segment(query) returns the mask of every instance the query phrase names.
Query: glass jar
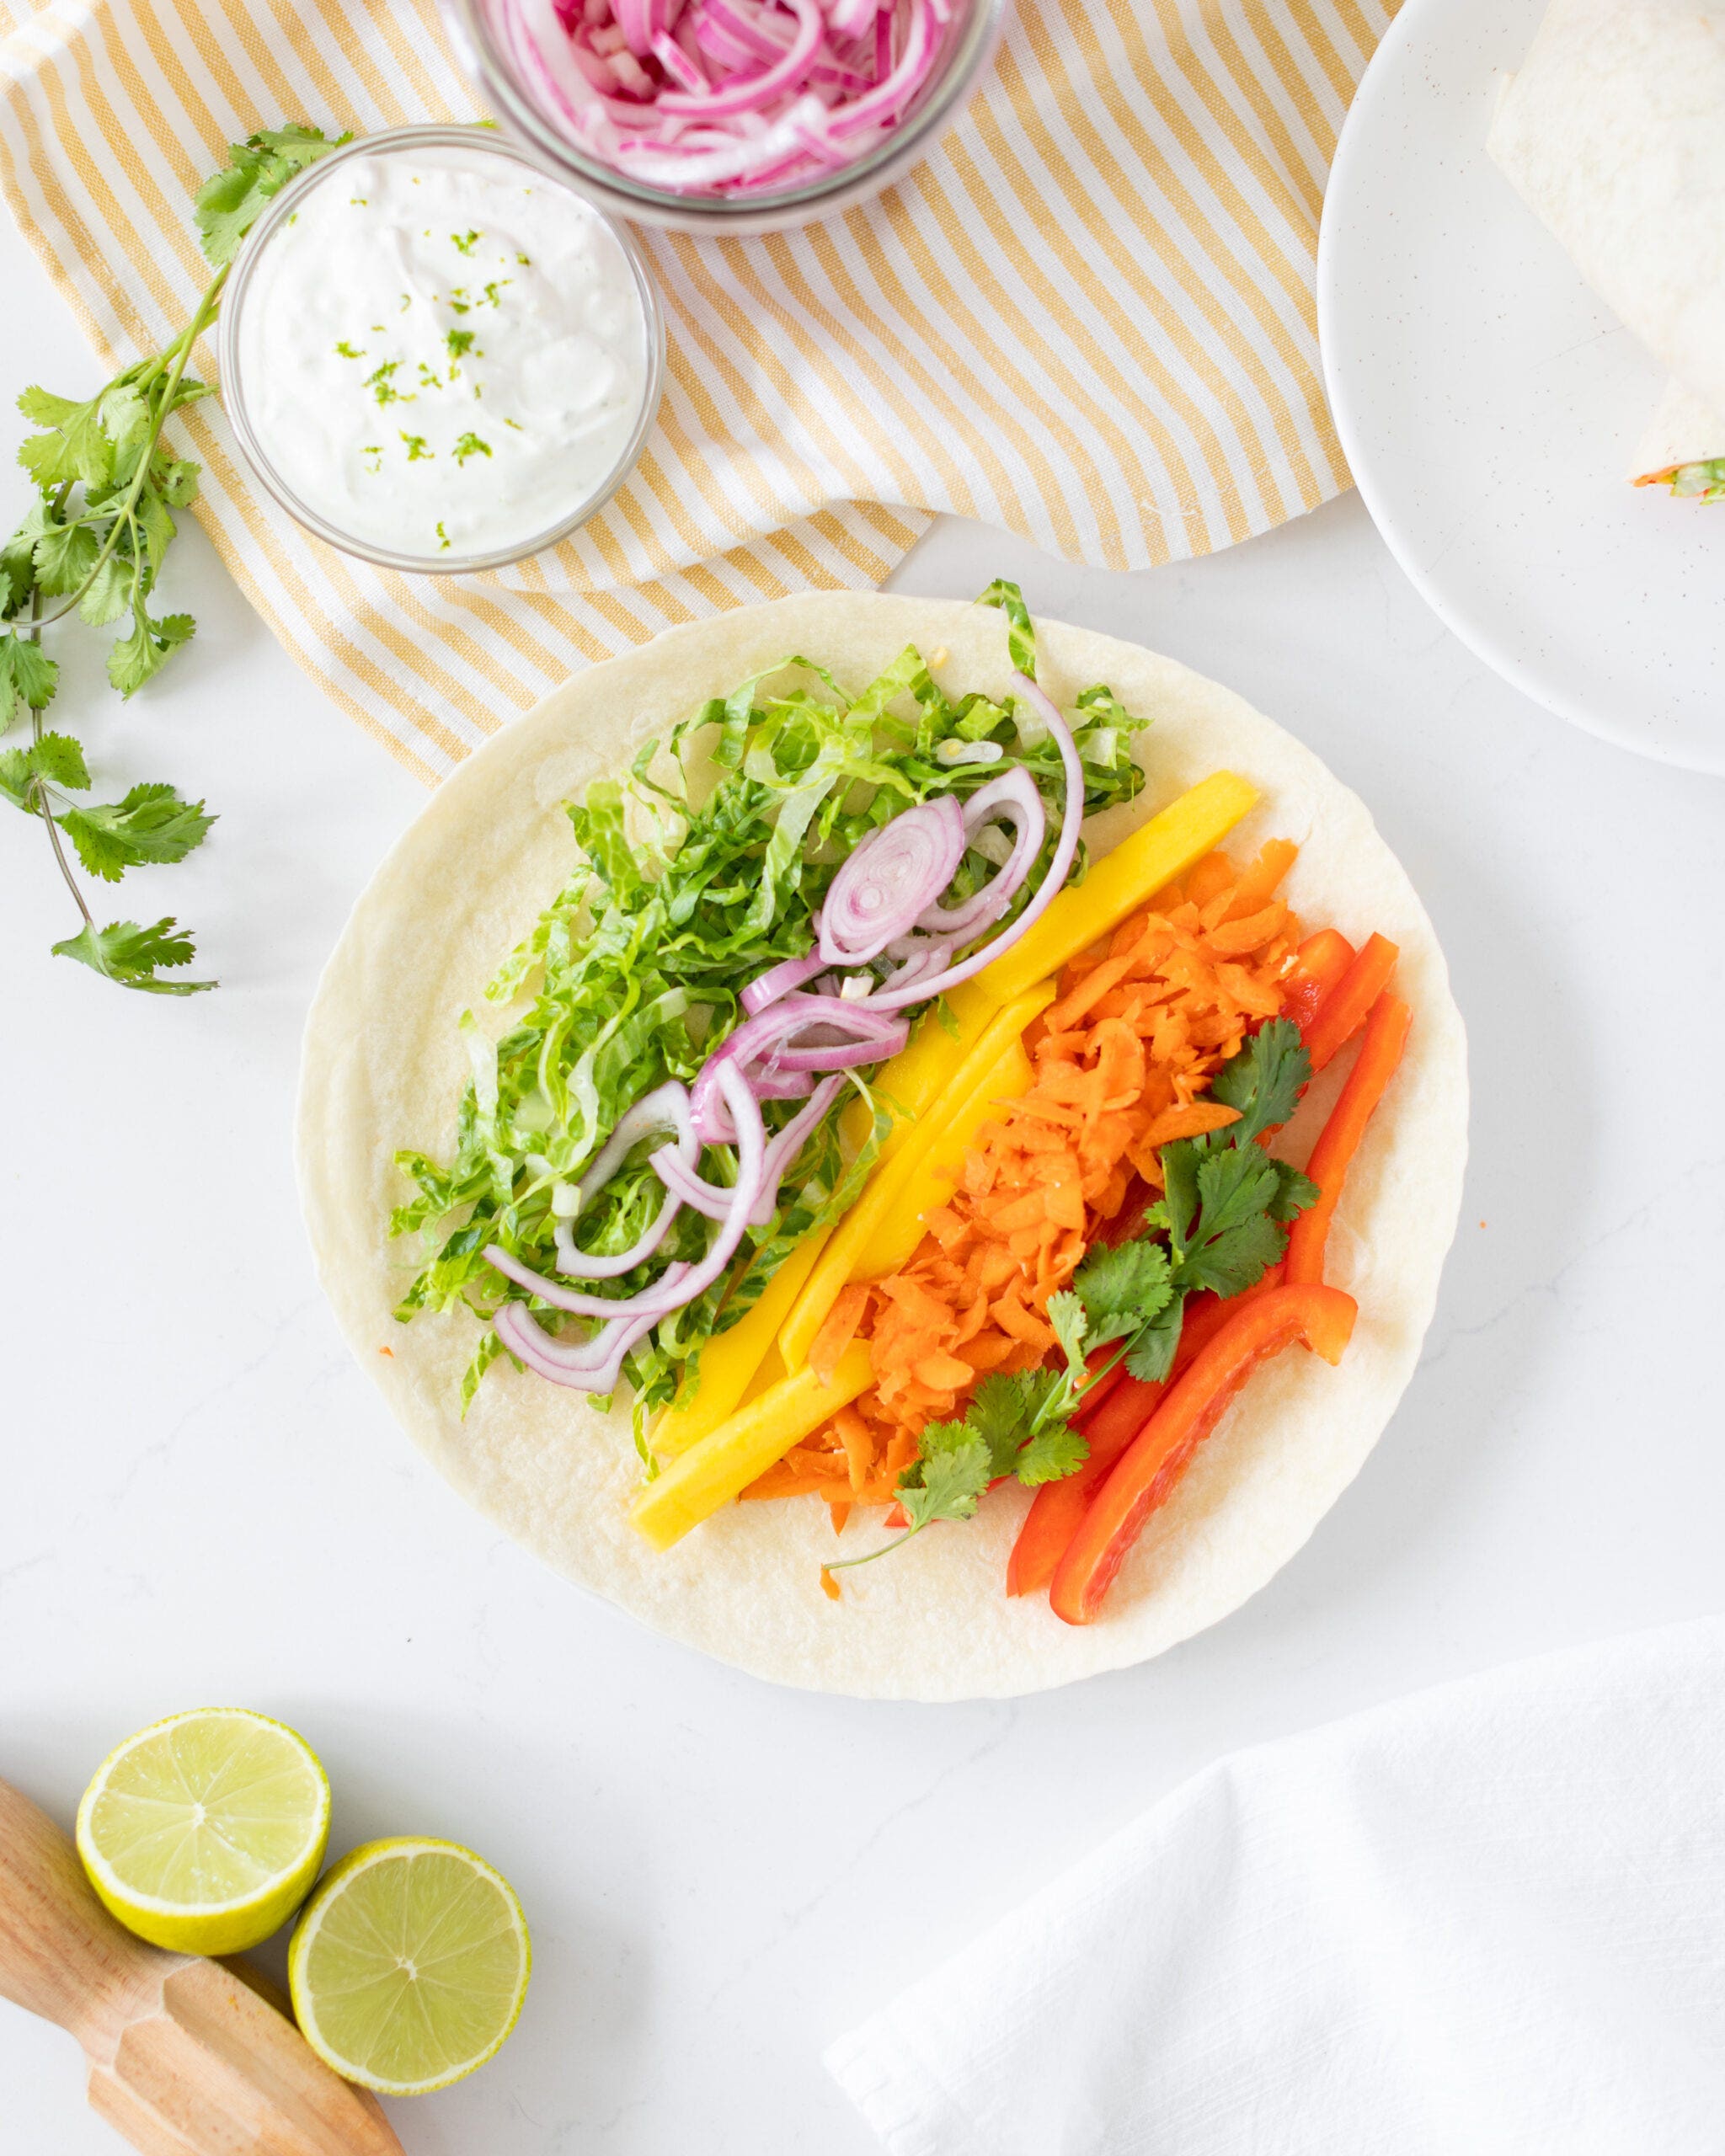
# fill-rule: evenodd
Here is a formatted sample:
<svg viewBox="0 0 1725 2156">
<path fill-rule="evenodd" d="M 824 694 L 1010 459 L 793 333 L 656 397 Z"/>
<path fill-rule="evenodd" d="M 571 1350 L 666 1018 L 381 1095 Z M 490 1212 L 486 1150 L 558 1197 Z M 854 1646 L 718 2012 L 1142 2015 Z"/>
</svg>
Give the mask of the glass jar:
<svg viewBox="0 0 1725 2156">
<path fill-rule="evenodd" d="M 428 125 L 401 127 L 356 139 L 307 168 L 270 203 L 244 243 L 223 296 L 218 327 L 219 392 L 246 461 L 270 496 L 307 531 L 344 552 L 382 567 L 413 573 L 455 574 L 494 568 L 540 552 L 565 537 L 612 497 L 638 460 L 658 413 L 663 386 L 665 333 L 660 302 L 638 247 L 628 230 L 607 217 L 541 156 L 489 129 L 472 125 Z M 410 163 L 428 150 L 462 152 L 506 161 L 567 196 L 584 219 L 595 219 L 622 253 L 639 313 L 643 357 L 638 407 L 619 452 L 607 471 L 550 525 L 482 552 L 405 552 L 348 531 L 301 495 L 283 473 L 248 394 L 245 356 L 247 306 L 269 249 L 295 217 L 312 190 L 337 179 L 341 167 L 350 160 L 400 157 Z"/>
<path fill-rule="evenodd" d="M 881 191 L 922 157 L 966 104 L 991 60 L 1003 25 L 1008 0 L 955 0 L 937 65 L 908 111 L 884 139 L 854 161 L 782 191 L 725 196 L 681 193 L 644 184 L 574 144 L 538 97 L 518 63 L 499 16 L 510 0 L 442 0 L 457 55 L 501 125 L 580 191 L 614 214 L 656 226 L 704 236 L 744 236 L 775 231 L 828 216 Z"/>
</svg>

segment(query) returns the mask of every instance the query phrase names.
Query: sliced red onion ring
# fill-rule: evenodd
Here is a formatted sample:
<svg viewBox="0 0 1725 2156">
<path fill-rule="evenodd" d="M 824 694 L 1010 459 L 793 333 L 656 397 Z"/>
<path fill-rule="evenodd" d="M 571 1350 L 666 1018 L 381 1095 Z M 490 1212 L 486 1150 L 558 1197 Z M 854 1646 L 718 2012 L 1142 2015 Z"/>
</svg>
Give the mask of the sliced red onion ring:
<svg viewBox="0 0 1725 2156">
<path fill-rule="evenodd" d="M 744 988 L 740 999 L 743 1011 L 753 1017 L 782 996 L 801 987 L 825 969 L 827 962 L 814 952 L 804 958 L 785 960 L 752 979 Z"/>
<path fill-rule="evenodd" d="M 718 1073 L 726 1065 L 741 1065 L 749 1074 L 757 1098 L 804 1097 L 809 1087 L 799 1081 L 803 1070 L 838 1068 L 839 1046 L 820 1051 L 820 1060 L 798 1069 L 786 1064 L 781 1052 L 795 1037 L 817 1024 L 828 1028 L 838 1042 L 873 1043 L 873 1051 L 852 1059 L 866 1063 L 897 1051 L 892 1043 L 901 1040 L 902 1022 L 877 1013 L 875 998 L 856 1003 L 841 998 L 794 993 L 783 995 L 733 1032 L 708 1058 L 691 1088 L 690 1098 L 694 1132 L 702 1144 L 735 1143 L 735 1134 L 724 1114 L 718 1091 Z"/>
<path fill-rule="evenodd" d="M 854 967 L 869 963 L 908 929 L 948 886 L 964 855 L 965 839 L 963 812 L 954 796 L 946 794 L 898 814 L 856 846 L 833 878 L 819 916 L 820 953 L 830 966 Z"/>
<path fill-rule="evenodd" d="M 889 947 L 886 954 L 898 963 L 880 985 L 882 990 L 909 985 L 944 972 L 952 963 L 957 942 L 917 935 L 899 937 Z"/>
<path fill-rule="evenodd" d="M 507 1348 L 533 1371 L 557 1384 L 601 1396 L 615 1390 L 627 1353 L 658 1321 L 652 1314 L 611 1321 L 583 1343 L 569 1343 L 551 1337 L 521 1303 L 508 1302 L 500 1306 L 494 1318 L 494 1329 Z M 666 1268 L 665 1282 L 686 1274 L 689 1267 L 680 1264 Z"/>
<path fill-rule="evenodd" d="M 1015 841 L 1007 861 L 971 899 L 948 910 L 937 901 L 918 915 L 917 928 L 961 942 L 969 941 L 989 924 L 1002 916 L 1033 866 L 1046 835 L 1046 814 L 1040 795 L 1028 771 L 1019 766 L 980 788 L 964 805 L 963 813 L 967 838 L 990 821 L 1007 820 L 1014 826 Z"/>
<path fill-rule="evenodd" d="M 841 1075 L 834 1074 L 814 1088 L 805 1107 L 769 1141 L 765 1155 L 761 1197 L 750 1221 L 753 1225 L 765 1225 L 772 1215 L 780 1184 L 808 1138 L 842 1091 L 846 1081 Z"/>
<path fill-rule="evenodd" d="M 835 1074 L 814 1089 L 804 1108 L 768 1142 L 765 1155 L 760 1197 L 750 1219 L 750 1225 L 765 1225 L 772 1217 L 782 1178 L 809 1136 L 843 1089 L 844 1079 Z M 672 1148 L 667 1147 L 649 1157 L 656 1172 L 685 1203 L 712 1218 L 723 1218 L 729 1209 L 733 1192 L 711 1182 L 683 1166 Z"/>
<path fill-rule="evenodd" d="M 870 29 L 878 14 L 881 12 L 880 0 L 831 0 L 827 13 L 831 34 L 839 38 L 856 40 Z"/>
<path fill-rule="evenodd" d="M 805 1099 L 812 1089 L 813 1079 L 808 1073 L 793 1073 L 753 1069 L 747 1075 L 757 1101 Z M 729 1123 L 725 1123 L 724 1134 L 708 1142 L 734 1143 Z M 722 1104 L 714 1102 L 715 1116 L 722 1112 Z"/>
<path fill-rule="evenodd" d="M 877 121 L 895 120 L 926 79 L 932 66 L 937 45 L 937 24 L 932 5 L 915 5 L 914 2 L 897 65 L 874 87 L 858 98 L 836 109 L 831 116 L 831 131 L 836 136 L 848 136 Z"/>
<path fill-rule="evenodd" d="M 670 1126 L 676 1131 L 676 1155 L 692 1164 L 699 1155 L 689 1097 L 680 1082 L 671 1080 L 638 1100 L 619 1120 L 611 1134 L 579 1179 L 583 1190 L 596 1193 L 612 1177 L 630 1150 L 653 1130 Z M 554 1231 L 558 1271 L 571 1277 L 594 1279 L 621 1277 L 654 1253 L 667 1233 L 681 1201 L 669 1194 L 656 1218 L 640 1239 L 626 1252 L 604 1257 L 581 1251 L 574 1242 L 574 1220 L 560 1221 Z"/>
<path fill-rule="evenodd" d="M 486 1247 L 485 1258 L 495 1269 L 558 1308 L 581 1315 L 609 1318 L 651 1315 L 656 1320 L 697 1298 L 718 1278 L 736 1249 L 759 1196 L 766 1144 L 759 1107 L 741 1070 L 729 1060 L 719 1066 L 717 1081 L 738 1135 L 739 1172 L 728 1213 L 704 1257 L 672 1283 L 667 1275 L 633 1297 L 609 1300 L 571 1291 L 542 1275 L 496 1245 Z"/>
<path fill-rule="evenodd" d="M 765 1064 L 763 1075 L 776 1076 L 781 1072 L 807 1074 L 840 1071 L 886 1059 L 900 1052 L 908 1038 L 908 1024 L 901 1024 L 894 1033 L 874 1039 L 862 1039 L 850 1043 L 809 1046 L 798 1049 L 782 1048 L 772 1051 Z"/>
<path fill-rule="evenodd" d="M 741 180 L 781 161 L 802 144 L 802 128 L 825 121 L 826 109 L 812 92 L 784 114 L 762 134 L 706 152 L 674 148 L 659 142 L 638 149 L 633 141 L 622 139 L 609 153 L 611 161 L 630 177 L 671 191 L 701 191 Z"/>
<path fill-rule="evenodd" d="M 826 25 L 816 0 L 781 0 L 797 18 L 798 26 L 794 40 L 781 58 L 757 74 L 734 77 L 728 84 L 696 94 L 680 90 L 662 91 L 658 100 L 660 109 L 700 120 L 721 120 L 762 108 L 782 93 L 799 88 L 823 45 Z"/>
<path fill-rule="evenodd" d="M 1033 926 L 1066 883 L 1076 851 L 1084 814 L 1084 780 L 1081 762 L 1068 725 L 1055 705 L 1039 686 L 1017 671 L 1009 678 L 1012 693 L 1031 704 L 1056 743 L 1062 761 L 1065 787 L 1061 829 L 1048 871 L 1036 893 L 1014 922 L 962 963 L 922 981 L 881 990 L 860 1006 L 884 1012 L 923 1001 L 971 978 L 1003 955 Z"/>
<path fill-rule="evenodd" d="M 698 95 L 707 93 L 711 87 L 697 61 L 690 56 L 677 40 L 661 31 L 652 40 L 651 51 L 665 72 L 667 79 L 687 93 Z"/>
<path fill-rule="evenodd" d="M 669 1191 L 673 1192 L 681 1203 L 710 1219 L 723 1219 L 729 1210 L 733 1195 L 731 1188 L 713 1184 L 682 1163 L 673 1148 L 666 1146 L 650 1156 L 650 1163 Z"/>
</svg>

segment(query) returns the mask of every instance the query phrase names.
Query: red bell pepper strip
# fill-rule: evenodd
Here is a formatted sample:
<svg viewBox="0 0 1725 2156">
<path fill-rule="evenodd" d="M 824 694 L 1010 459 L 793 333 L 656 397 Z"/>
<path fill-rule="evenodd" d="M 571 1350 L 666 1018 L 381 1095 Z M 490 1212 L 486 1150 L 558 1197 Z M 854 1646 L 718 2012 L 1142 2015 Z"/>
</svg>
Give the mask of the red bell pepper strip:
<svg viewBox="0 0 1725 2156">
<path fill-rule="evenodd" d="M 1304 1030 L 1304 1039 L 1313 1075 L 1322 1070 L 1338 1051 L 1364 1026 L 1374 1005 L 1386 989 L 1399 957 L 1399 947 L 1375 932 L 1363 947 L 1341 981 L 1323 1000 L 1311 1024 Z"/>
<path fill-rule="evenodd" d="M 1298 949 L 1295 966 L 1282 984 L 1281 1017 L 1291 1020 L 1304 1034 L 1310 1027 L 1326 996 L 1338 986 L 1357 956 L 1354 947 L 1336 929 L 1326 928 L 1309 937 Z"/>
<path fill-rule="evenodd" d="M 1287 1279 L 1298 1283 L 1322 1281 L 1327 1235 L 1346 1174 L 1373 1113 L 1401 1062 L 1413 1019 L 1408 1005 L 1386 993 L 1374 1004 L 1357 1059 L 1314 1148 L 1306 1172 L 1319 1187 L 1320 1197 L 1291 1225 L 1287 1251 Z"/>
<path fill-rule="evenodd" d="M 1048 1584 L 1071 1543 L 1100 1483 L 1148 1422 L 1168 1388 L 1245 1302 L 1280 1284 L 1284 1268 L 1279 1264 L 1268 1269 L 1257 1285 L 1226 1301 L 1208 1290 L 1190 1297 L 1169 1380 L 1144 1381 L 1130 1376 L 1123 1364 L 1116 1366 L 1120 1380 L 1108 1394 L 1088 1397 L 1073 1422 L 1089 1444 L 1088 1458 L 1072 1475 L 1039 1487 L 1011 1553 L 1007 1574 L 1007 1595 L 1028 1594 Z"/>
<path fill-rule="evenodd" d="M 1094 1621 L 1112 1582 L 1151 1513 L 1171 1495 L 1196 1450 L 1258 1363 L 1298 1338 L 1332 1364 L 1338 1363 L 1350 1337 L 1358 1310 L 1354 1299 L 1332 1287 L 1287 1282 L 1240 1306 L 1236 1297 L 1231 1317 L 1179 1379 L 1097 1492 L 1050 1582 L 1049 1604 L 1062 1620 L 1076 1625 Z"/>
</svg>

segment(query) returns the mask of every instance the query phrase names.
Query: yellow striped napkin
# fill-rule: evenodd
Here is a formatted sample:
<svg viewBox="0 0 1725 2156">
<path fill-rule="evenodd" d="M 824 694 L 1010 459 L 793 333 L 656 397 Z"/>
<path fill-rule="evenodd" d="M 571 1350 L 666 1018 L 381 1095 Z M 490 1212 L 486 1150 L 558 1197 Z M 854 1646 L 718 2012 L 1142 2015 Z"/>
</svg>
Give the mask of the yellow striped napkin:
<svg viewBox="0 0 1725 2156">
<path fill-rule="evenodd" d="M 971 107 L 930 158 L 879 200 L 792 234 L 721 243 L 644 235 L 668 308 L 670 359 L 661 422 L 631 483 L 570 542 L 513 569 L 464 579 L 411 578 L 372 569 L 310 540 L 249 484 L 219 409 L 202 403 L 184 420 L 206 472 L 200 515 L 229 568 L 291 653 L 357 719 L 429 780 L 574 670 L 710 611 L 801 589 L 873 587 L 941 510 L 1004 525 L 1066 558 L 1123 569 L 1195 556 L 1264 531 L 1348 483 L 1320 387 L 1311 286 L 1320 201 L 1334 140 L 1354 84 L 1397 0 L 1019 0 L 996 63 Z M 190 197 L 229 141 L 291 118 L 355 129 L 481 115 L 426 0 L 0 0 L 0 173 L 13 213 L 74 307 L 105 367 L 126 365 L 183 324 L 206 277 L 189 221 Z"/>
</svg>

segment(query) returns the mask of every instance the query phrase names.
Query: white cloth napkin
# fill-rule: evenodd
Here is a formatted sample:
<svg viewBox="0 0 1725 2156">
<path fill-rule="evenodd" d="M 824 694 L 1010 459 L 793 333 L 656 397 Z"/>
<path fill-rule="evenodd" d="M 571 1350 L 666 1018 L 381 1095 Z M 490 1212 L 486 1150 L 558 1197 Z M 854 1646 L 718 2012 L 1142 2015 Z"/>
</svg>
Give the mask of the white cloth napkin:
<svg viewBox="0 0 1725 2156">
<path fill-rule="evenodd" d="M 1710 1620 L 1541 1659 L 1418 1694 L 1299 1737 L 1241 1753 L 1205 1771 L 826 2055 L 827 2065 L 894 2156 L 1720 2156 L 1725 2150 L 1725 1620 Z"/>
</svg>

